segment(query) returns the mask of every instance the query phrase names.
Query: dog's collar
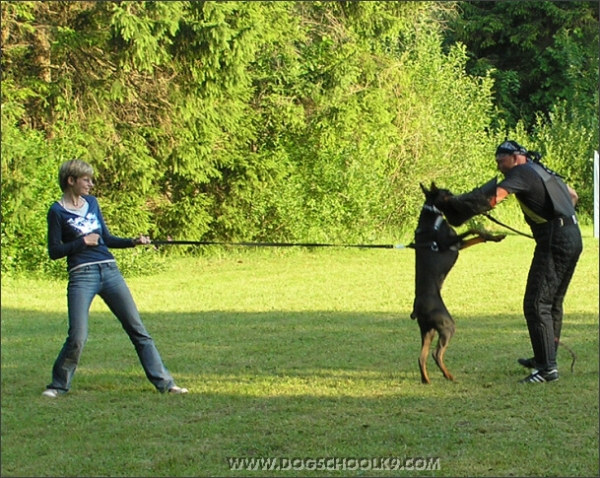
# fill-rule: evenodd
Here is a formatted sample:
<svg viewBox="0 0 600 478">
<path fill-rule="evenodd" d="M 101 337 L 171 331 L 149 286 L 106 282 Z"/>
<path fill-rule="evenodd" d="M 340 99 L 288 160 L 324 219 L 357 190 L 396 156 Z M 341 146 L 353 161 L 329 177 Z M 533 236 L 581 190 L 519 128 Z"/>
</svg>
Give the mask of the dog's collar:
<svg viewBox="0 0 600 478">
<path fill-rule="evenodd" d="M 419 227 L 415 232 L 416 235 L 429 231 L 429 230 L 438 231 L 444 221 L 443 213 L 439 209 L 432 205 L 425 204 L 422 208 L 425 210 L 432 212 L 437 215 L 434 223 L 432 226 L 424 227 Z"/>
<path fill-rule="evenodd" d="M 435 213 L 439 215 L 441 215 L 443 214 L 438 208 L 433 205 L 429 205 L 425 204 L 422 208 L 425 210 L 427 210 Z"/>
</svg>

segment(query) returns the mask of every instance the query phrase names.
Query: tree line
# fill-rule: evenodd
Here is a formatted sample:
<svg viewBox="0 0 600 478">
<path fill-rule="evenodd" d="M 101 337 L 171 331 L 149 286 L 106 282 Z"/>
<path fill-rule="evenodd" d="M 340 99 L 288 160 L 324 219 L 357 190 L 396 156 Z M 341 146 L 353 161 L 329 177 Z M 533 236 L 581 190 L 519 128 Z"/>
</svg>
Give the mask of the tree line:
<svg viewBox="0 0 600 478">
<path fill-rule="evenodd" d="M 597 2 L 395 2 L 339 1 L 238 2 L 192 1 L 32 2 L 2 1 L 2 273 L 36 270 L 58 275 L 64 266 L 50 263 L 45 250 L 47 209 L 60 195 L 56 174 L 61 162 L 77 157 L 92 163 L 96 173 L 96 191 L 113 234 L 127 236 L 145 233 L 157 238 L 236 241 L 383 242 L 412 231 L 423 198 L 418 183 L 433 181 L 461 193 L 495 176 L 494 147 L 508 136 L 544 154 L 548 166 L 558 169 L 581 194 L 580 214 L 584 221 L 592 215 L 592 157 L 598 143 L 598 11 Z M 509 203 L 497 215 L 519 222 L 518 209 Z"/>
</svg>

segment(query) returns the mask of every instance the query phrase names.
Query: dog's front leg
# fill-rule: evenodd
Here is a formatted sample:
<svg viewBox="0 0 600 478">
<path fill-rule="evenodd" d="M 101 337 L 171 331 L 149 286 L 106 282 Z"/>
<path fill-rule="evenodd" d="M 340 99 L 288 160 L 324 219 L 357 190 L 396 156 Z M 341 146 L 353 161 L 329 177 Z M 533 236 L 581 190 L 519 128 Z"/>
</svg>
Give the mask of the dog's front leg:
<svg viewBox="0 0 600 478">
<path fill-rule="evenodd" d="M 463 233 L 459 236 L 463 239 L 470 235 L 475 235 L 476 237 L 469 239 L 461 241 L 461 250 L 465 248 L 481 243 L 489 241 L 495 242 L 499 242 L 503 240 L 506 236 L 505 234 L 494 235 L 485 231 L 475 229 L 471 229 Z"/>
<path fill-rule="evenodd" d="M 460 246 L 461 250 L 474 245 L 485 242 L 487 241 L 483 238 L 484 237 L 478 236 L 467 240 L 461 241 Z"/>
</svg>

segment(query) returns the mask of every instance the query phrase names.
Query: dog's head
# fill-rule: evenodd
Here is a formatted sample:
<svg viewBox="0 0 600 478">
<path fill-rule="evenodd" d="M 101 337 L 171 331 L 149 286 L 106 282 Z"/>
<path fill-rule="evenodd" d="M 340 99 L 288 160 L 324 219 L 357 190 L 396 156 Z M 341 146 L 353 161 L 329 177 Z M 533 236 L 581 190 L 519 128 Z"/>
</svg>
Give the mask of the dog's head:
<svg viewBox="0 0 600 478">
<path fill-rule="evenodd" d="M 450 190 L 446 189 L 438 188 L 433 180 L 429 189 L 427 189 L 421 182 L 420 186 L 425 196 L 425 204 L 435 207 L 443 211 L 445 205 L 450 198 L 454 196 Z"/>
</svg>

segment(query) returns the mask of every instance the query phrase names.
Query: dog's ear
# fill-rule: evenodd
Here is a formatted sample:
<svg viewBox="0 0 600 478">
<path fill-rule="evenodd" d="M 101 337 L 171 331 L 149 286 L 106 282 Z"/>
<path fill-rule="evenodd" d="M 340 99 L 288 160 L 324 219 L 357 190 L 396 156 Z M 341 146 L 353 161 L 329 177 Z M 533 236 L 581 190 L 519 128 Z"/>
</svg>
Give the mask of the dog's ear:
<svg viewBox="0 0 600 478">
<path fill-rule="evenodd" d="M 420 187 L 422 191 L 425 195 L 429 194 L 429 192 L 423 184 L 424 183 L 419 183 Z"/>
<path fill-rule="evenodd" d="M 438 189 L 434 181 L 432 181 L 431 184 L 430 190 L 433 194 L 434 193 L 438 191 Z"/>
</svg>

